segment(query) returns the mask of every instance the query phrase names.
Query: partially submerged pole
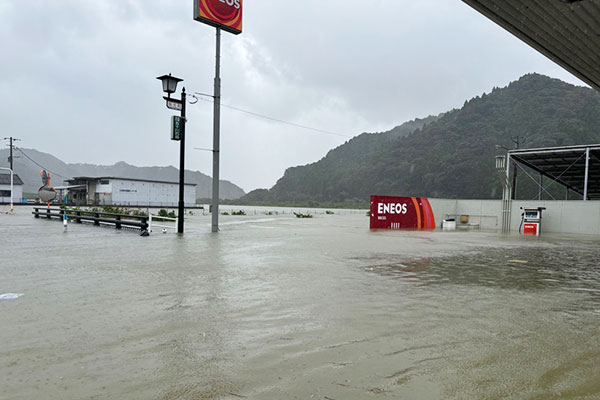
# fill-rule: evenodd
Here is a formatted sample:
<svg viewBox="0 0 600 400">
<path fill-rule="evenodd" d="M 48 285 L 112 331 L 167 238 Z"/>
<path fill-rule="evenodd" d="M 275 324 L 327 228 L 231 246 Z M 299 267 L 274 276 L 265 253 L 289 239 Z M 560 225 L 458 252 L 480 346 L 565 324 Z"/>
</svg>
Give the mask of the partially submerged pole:
<svg viewBox="0 0 600 400">
<path fill-rule="evenodd" d="M 218 232 L 219 204 L 219 168 L 220 146 L 220 112 L 221 90 L 220 67 L 220 56 L 221 30 L 218 26 L 216 29 L 216 57 L 215 68 L 214 93 L 213 148 L 213 163 L 212 186 L 212 232 Z"/>
</svg>

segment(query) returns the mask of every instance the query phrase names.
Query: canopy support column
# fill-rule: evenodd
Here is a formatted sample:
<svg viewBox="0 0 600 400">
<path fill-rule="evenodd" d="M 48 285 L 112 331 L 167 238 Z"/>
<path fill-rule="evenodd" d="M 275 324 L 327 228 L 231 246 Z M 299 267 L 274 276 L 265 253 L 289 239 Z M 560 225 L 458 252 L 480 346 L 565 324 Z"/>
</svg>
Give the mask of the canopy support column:
<svg viewBox="0 0 600 400">
<path fill-rule="evenodd" d="M 583 200 L 586 201 L 588 200 L 588 185 L 589 171 L 590 147 L 586 148 L 585 171 L 585 176 Z"/>
</svg>

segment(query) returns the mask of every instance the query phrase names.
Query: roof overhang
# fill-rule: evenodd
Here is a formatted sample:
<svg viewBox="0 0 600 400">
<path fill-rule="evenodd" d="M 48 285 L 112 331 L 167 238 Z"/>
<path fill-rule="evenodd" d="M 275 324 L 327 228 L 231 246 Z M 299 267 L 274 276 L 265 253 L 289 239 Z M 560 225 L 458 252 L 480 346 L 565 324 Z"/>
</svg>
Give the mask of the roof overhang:
<svg viewBox="0 0 600 400">
<path fill-rule="evenodd" d="M 582 195 L 584 194 L 586 187 L 586 155 L 589 154 L 589 160 L 587 164 L 587 198 L 593 200 L 600 200 L 600 144 L 590 145 L 544 148 L 532 149 L 521 149 L 507 151 L 510 159 L 524 165 Z"/>
<path fill-rule="evenodd" d="M 65 190 L 77 188 L 85 188 L 88 186 L 84 185 L 64 185 L 62 186 L 55 186 L 54 189 L 59 190 Z"/>
<path fill-rule="evenodd" d="M 462 0 L 467 4 L 519 38 L 594 88 L 600 91 L 600 22 L 600 0 L 583 0 L 579 1 L 559 0 Z"/>
</svg>

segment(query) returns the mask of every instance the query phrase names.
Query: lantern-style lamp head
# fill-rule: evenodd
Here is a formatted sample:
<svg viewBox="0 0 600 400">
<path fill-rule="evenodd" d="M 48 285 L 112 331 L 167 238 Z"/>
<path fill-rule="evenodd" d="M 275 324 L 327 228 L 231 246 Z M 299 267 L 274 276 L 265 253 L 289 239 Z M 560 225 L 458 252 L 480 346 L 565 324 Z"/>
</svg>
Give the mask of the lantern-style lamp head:
<svg viewBox="0 0 600 400">
<path fill-rule="evenodd" d="M 164 92 L 168 94 L 169 98 L 171 96 L 170 95 L 176 91 L 177 85 L 180 82 L 184 80 L 176 77 L 174 77 L 170 74 L 168 75 L 164 75 L 156 78 L 162 81 L 163 89 Z"/>
</svg>

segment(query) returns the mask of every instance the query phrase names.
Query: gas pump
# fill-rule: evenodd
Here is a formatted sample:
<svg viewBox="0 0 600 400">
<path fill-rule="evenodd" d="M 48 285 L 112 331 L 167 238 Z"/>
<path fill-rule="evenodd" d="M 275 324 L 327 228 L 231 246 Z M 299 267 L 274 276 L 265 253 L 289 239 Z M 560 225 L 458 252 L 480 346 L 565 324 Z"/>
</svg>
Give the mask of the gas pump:
<svg viewBox="0 0 600 400">
<path fill-rule="evenodd" d="M 541 230 L 542 210 L 546 209 L 545 207 L 531 208 L 526 208 L 520 207 L 523 211 L 521 215 L 522 218 L 521 225 L 519 228 L 519 232 L 521 233 L 521 227 L 523 228 L 522 235 L 530 235 L 539 236 Z"/>
</svg>

